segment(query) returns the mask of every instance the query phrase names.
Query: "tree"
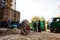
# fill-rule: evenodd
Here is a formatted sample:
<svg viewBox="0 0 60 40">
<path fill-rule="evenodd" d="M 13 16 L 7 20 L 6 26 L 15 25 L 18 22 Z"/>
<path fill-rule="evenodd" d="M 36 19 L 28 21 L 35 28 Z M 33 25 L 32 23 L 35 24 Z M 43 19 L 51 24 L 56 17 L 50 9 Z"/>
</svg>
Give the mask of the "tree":
<svg viewBox="0 0 60 40">
<path fill-rule="evenodd" d="M 39 16 L 35 16 L 30 20 L 32 21 L 36 21 L 40 20 L 40 17 Z"/>
<path fill-rule="evenodd" d="M 41 19 L 40 17 L 40 21 L 44 21 L 45 20 L 43 16 L 42 17 Z"/>
</svg>

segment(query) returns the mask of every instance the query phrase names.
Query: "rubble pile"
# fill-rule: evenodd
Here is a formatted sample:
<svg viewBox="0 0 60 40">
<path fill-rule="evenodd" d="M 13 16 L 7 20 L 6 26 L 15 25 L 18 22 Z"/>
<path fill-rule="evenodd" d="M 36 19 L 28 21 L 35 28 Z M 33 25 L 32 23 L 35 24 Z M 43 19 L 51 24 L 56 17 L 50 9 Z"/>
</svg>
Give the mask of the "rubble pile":
<svg viewBox="0 0 60 40">
<path fill-rule="evenodd" d="M 30 32 L 30 34 L 26 36 L 18 34 L 12 34 L 0 37 L 0 40 L 60 40 L 60 34 L 56 33 L 52 33 L 44 31 L 45 32 L 37 32 L 33 33 L 35 32 Z"/>
<path fill-rule="evenodd" d="M 20 32 L 20 30 L 16 28 L 8 30 L 8 33 L 15 34 L 19 34 Z"/>
<path fill-rule="evenodd" d="M 20 30 L 16 28 L 13 29 L 11 28 L 4 30 L 2 27 L 2 31 L 0 28 L 0 36 L 2 36 L 12 34 L 19 34 L 20 32 Z"/>
</svg>

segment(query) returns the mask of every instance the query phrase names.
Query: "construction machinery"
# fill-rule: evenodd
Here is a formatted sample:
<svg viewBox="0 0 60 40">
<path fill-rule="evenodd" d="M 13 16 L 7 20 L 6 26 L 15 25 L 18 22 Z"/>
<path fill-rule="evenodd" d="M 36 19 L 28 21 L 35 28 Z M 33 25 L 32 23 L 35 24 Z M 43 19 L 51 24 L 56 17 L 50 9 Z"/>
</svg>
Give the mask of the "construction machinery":
<svg viewBox="0 0 60 40">
<path fill-rule="evenodd" d="M 48 26 L 48 30 L 49 28 L 51 32 L 60 32 L 60 18 L 56 17 L 55 18 L 51 18 L 53 19 L 48 23 L 47 28 Z"/>
</svg>

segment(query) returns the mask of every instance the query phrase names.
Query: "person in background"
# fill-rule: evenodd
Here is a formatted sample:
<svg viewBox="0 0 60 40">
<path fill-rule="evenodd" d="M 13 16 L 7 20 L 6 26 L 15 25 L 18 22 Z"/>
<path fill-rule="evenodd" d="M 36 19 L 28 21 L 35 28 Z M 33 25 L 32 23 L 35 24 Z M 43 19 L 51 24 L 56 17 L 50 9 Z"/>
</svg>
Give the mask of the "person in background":
<svg viewBox="0 0 60 40">
<path fill-rule="evenodd" d="M 32 26 L 31 30 L 35 31 L 34 30 L 34 25 L 33 27 L 34 21 L 32 21 Z"/>
<path fill-rule="evenodd" d="M 36 22 L 35 21 L 33 25 L 34 29 L 34 32 L 38 31 L 36 29 L 37 24 L 36 26 Z"/>
<path fill-rule="evenodd" d="M 38 22 L 38 32 L 41 32 L 41 24 L 39 19 Z"/>
</svg>

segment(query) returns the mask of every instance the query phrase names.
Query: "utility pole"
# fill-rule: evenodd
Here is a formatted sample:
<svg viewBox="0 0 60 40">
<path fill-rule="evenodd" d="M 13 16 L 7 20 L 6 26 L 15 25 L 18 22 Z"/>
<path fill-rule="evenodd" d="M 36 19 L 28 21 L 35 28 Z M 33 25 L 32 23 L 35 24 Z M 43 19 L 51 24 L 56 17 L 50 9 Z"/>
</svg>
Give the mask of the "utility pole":
<svg viewBox="0 0 60 40">
<path fill-rule="evenodd" d="M 14 10 L 15 8 L 14 13 L 14 23 L 16 19 L 16 0 L 14 2 Z"/>
<path fill-rule="evenodd" d="M 15 0 L 14 5 L 16 11 L 16 0 Z"/>
</svg>

